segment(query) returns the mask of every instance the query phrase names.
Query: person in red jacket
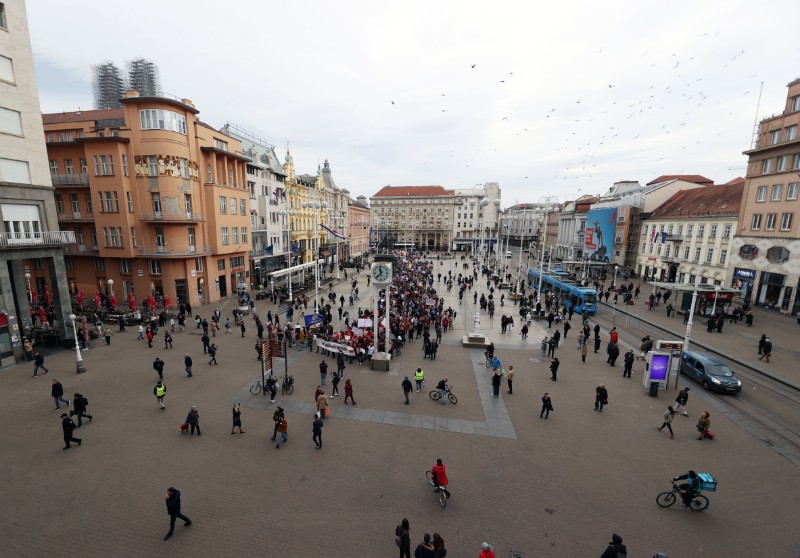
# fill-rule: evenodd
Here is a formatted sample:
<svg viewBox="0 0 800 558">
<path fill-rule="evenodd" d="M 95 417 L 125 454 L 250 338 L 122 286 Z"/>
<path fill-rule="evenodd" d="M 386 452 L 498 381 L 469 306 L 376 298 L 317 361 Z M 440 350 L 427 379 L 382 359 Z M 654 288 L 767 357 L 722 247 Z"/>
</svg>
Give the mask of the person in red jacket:
<svg viewBox="0 0 800 558">
<path fill-rule="evenodd" d="M 482 542 L 482 550 L 478 558 L 495 558 L 495 554 L 491 546 L 486 542 Z"/>
<path fill-rule="evenodd" d="M 437 459 L 437 463 L 431 470 L 433 478 L 434 484 L 436 485 L 435 492 L 439 492 L 439 487 L 446 488 L 449 482 L 447 477 L 445 465 L 443 463 L 441 459 Z"/>
<path fill-rule="evenodd" d="M 615 327 L 611 329 L 610 335 L 610 339 L 612 343 L 618 343 L 618 338 L 619 336 L 617 331 Z"/>
</svg>

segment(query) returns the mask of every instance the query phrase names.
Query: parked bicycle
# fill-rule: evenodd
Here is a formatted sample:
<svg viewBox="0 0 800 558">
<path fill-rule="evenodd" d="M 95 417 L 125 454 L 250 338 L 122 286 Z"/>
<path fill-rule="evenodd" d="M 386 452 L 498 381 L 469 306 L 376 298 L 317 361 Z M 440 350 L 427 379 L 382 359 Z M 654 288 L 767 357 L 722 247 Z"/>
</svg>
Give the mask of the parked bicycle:
<svg viewBox="0 0 800 558">
<path fill-rule="evenodd" d="M 432 471 L 428 470 L 426 473 L 426 477 L 431 486 L 438 489 L 438 499 L 440 504 L 442 508 L 445 508 L 450 497 L 451 496 L 449 491 L 446 487 L 438 486 L 434 483 L 433 478 Z"/>
<path fill-rule="evenodd" d="M 671 491 L 664 492 L 658 495 L 656 500 L 658 505 L 665 508 L 673 505 L 677 500 L 682 499 L 679 488 L 677 484 L 673 484 Z M 709 505 L 709 500 L 699 492 L 692 497 L 689 508 L 694 511 L 704 511 Z"/>
<path fill-rule="evenodd" d="M 292 375 L 285 374 L 281 385 L 282 393 L 286 395 L 290 395 L 293 391 L 294 385 L 294 380 Z"/>
<path fill-rule="evenodd" d="M 453 404 L 457 404 L 458 400 L 456 396 L 452 391 L 452 386 L 447 386 L 446 394 L 449 401 Z M 429 394 L 430 398 L 434 401 L 439 401 L 442 396 L 439 390 L 432 390 Z"/>
<path fill-rule="evenodd" d="M 252 395 L 256 395 L 264 392 L 264 387 L 260 378 L 259 378 L 255 384 L 250 387 L 250 392 Z"/>
</svg>

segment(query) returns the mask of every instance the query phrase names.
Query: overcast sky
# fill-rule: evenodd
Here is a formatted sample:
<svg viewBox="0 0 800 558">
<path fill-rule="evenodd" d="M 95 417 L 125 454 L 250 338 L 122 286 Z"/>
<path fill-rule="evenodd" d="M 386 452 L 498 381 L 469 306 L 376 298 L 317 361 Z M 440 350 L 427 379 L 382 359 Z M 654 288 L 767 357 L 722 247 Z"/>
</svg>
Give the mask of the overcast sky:
<svg viewBox="0 0 800 558">
<path fill-rule="evenodd" d="M 783 111 L 787 84 L 800 76 L 800 4 L 797 0 L 745 1 L 600 2 L 354 1 L 139 1 L 135 2 L 28 0 L 29 20 L 43 112 L 56 112 L 92 108 L 91 66 L 108 59 L 123 67 L 126 60 L 142 56 L 158 64 L 164 92 L 194 100 L 203 120 L 217 128 L 230 121 L 271 142 L 282 159 L 288 142 L 298 173 L 313 173 L 327 157 L 338 186 L 369 197 L 385 185 L 441 185 L 447 188 L 467 188 L 490 181 L 500 182 L 504 206 L 555 194 L 562 201 L 582 195 L 603 193 L 617 180 L 638 180 L 643 184 L 662 174 L 702 174 L 720 184 L 745 173 L 744 150 L 750 148 L 755 120 Z"/>
</svg>

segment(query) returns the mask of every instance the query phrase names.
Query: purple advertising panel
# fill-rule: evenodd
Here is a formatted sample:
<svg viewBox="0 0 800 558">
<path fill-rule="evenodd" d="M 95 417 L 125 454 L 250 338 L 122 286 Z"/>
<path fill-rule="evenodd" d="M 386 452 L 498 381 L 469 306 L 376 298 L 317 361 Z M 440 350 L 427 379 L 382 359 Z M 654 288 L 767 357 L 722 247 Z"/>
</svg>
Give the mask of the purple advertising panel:
<svg viewBox="0 0 800 558">
<path fill-rule="evenodd" d="M 666 381 L 668 376 L 669 359 L 670 359 L 669 355 L 652 355 L 650 374 L 650 381 Z"/>
</svg>

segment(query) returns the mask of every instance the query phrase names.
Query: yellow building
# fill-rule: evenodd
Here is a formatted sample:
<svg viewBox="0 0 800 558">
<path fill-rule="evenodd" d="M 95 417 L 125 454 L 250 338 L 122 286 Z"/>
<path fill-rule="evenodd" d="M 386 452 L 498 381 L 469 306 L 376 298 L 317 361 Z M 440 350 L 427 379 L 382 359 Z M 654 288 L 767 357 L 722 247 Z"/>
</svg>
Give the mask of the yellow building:
<svg viewBox="0 0 800 558">
<path fill-rule="evenodd" d="M 288 205 L 292 250 L 293 256 L 297 258 L 297 263 L 307 263 L 313 261 L 315 253 L 319 258 L 319 247 L 328 233 L 323 234 L 322 229 L 319 225 L 326 224 L 327 208 L 331 206 L 324 192 L 322 176 L 319 172 L 315 178 L 308 175 L 296 175 L 292 155 L 287 151 L 284 166 L 286 188 L 288 193 Z"/>
</svg>

